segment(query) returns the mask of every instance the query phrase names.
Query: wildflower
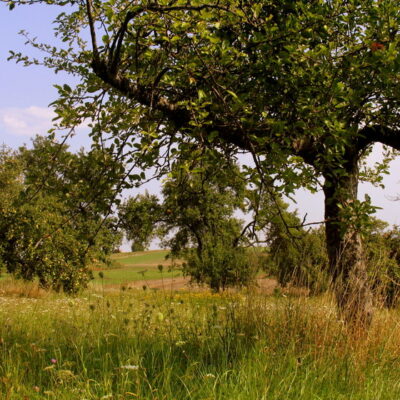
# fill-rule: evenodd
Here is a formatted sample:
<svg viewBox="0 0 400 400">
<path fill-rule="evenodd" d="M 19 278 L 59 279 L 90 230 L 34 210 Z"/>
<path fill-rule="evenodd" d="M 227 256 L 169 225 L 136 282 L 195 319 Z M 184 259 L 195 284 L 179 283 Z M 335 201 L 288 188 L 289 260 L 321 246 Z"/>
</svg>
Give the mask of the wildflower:
<svg viewBox="0 0 400 400">
<path fill-rule="evenodd" d="M 164 319 L 164 317 L 163 313 L 159 312 L 158 311 L 157 318 L 161 323 Z"/>
<path fill-rule="evenodd" d="M 120 367 L 121 369 L 132 370 L 138 370 L 139 368 L 139 366 L 137 365 L 124 365 Z"/>
<path fill-rule="evenodd" d="M 57 359 L 53 358 L 49 361 L 53 364 L 57 364 Z"/>
</svg>

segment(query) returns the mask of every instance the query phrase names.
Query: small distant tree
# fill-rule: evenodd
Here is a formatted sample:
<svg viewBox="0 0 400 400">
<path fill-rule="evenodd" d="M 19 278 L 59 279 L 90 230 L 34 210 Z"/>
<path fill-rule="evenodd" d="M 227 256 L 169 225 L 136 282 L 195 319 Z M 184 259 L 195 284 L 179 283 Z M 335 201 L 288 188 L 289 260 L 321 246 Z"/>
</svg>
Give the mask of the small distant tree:
<svg viewBox="0 0 400 400">
<path fill-rule="evenodd" d="M 119 216 L 121 229 L 125 232 L 127 239 L 131 241 L 131 250 L 134 252 L 147 250 L 151 241 L 155 236 L 155 224 L 160 219 L 161 211 L 161 206 L 156 195 L 150 195 L 147 191 L 143 194 L 140 194 L 134 197 L 129 198 L 119 206 Z"/>
<path fill-rule="evenodd" d="M 182 266 L 184 274 L 190 276 L 194 282 L 208 284 L 215 292 L 230 286 L 246 285 L 254 279 L 256 270 L 251 262 L 247 252 L 243 247 L 246 242 L 246 230 L 243 230 L 242 222 L 234 216 L 235 211 L 245 208 L 246 184 L 236 163 L 220 162 L 217 153 L 209 152 L 207 158 L 196 159 L 196 151 L 192 151 L 190 159 L 178 160 L 172 165 L 171 172 L 162 189 L 163 201 L 161 202 L 155 197 L 147 194 L 128 199 L 122 206 L 120 215 L 125 219 L 121 223 L 127 233 L 127 237 L 133 240 L 135 245 L 139 243 L 147 243 L 156 235 L 163 239 L 163 246 L 170 248 L 170 256 L 175 259 L 181 259 L 185 261 Z"/>
<path fill-rule="evenodd" d="M 181 258 L 187 260 L 183 267 L 184 273 L 190 276 L 195 282 L 208 284 L 215 292 L 228 287 L 248 284 L 254 277 L 244 251 L 240 237 L 242 226 L 241 221 L 234 217 L 234 212 L 244 208 L 245 183 L 238 166 L 233 163 L 217 163 L 217 153 L 209 152 L 206 160 L 196 160 L 188 162 L 178 162 L 173 166 L 170 178 L 165 183 L 162 190 L 166 217 L 161 225 L 161 232 L 164 237 L 175 230 L 174 236 L 164 241 L 165 245 L 170 248 L 172 257 Z"/>
</svg>

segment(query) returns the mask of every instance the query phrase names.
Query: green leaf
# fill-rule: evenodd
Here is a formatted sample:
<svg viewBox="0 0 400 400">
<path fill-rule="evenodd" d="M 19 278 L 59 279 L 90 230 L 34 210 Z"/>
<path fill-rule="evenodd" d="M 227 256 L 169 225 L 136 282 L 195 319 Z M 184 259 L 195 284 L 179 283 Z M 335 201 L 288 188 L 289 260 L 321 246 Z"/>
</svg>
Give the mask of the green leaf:
<svg viewBox="0 0 400 400">
<path fill-rule="evenodd" d="M 203 100 L 207 98 L 206 93 L 205 94 L 204 90 L 200 89 L 198 91 L 198 96 L 199 100 Z"/>
</svg>

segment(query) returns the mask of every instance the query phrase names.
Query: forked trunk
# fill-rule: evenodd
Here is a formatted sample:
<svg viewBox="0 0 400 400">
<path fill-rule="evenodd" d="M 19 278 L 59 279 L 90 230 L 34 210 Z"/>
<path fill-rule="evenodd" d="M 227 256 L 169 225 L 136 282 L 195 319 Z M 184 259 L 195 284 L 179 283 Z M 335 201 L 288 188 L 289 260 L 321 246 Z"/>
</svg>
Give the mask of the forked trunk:
<svg viewBox="0 0 400 400">
<path fill-rule="evenodd" d="M 347 212 L 357 198 L 358 178 L 357 165 L 355 161 L 349 169 L 342 174 L 337 175 L 326 173 L 325 178 L 324 190 L 325 198 L 325 212 L 327 245 L 330 267 L 330 274 L 335 293 L 339 311 L 346 322 L 368 327 L 372 318 L 372 293 L 368 278 L 366 261 L 364 256 L 363 245 L 360 233 L 351 222 L 351 213 Z"/>
</svg>

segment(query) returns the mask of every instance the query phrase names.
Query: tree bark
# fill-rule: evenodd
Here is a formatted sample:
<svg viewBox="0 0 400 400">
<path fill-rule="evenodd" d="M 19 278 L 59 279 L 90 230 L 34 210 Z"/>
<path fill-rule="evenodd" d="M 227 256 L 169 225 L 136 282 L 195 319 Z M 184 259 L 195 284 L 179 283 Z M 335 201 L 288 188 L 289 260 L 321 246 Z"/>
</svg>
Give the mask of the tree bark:
<svg viewBox="0 0 400 400">
<path fill-rule="evenodd" d="M 327 248 L 329 259 L 329 270 L 340 314 L 347 323 L 361 325 L 366 327 L 370 324 L 373 312 L 372 305 L 372 293 L 368 278 L 366 261 L 364 255 L 362 239 L 360 233 L 352 224 L 346 211 L 357 198 L 358 178 L 357 160 L 355 159 L 346 169 L 338 174 L 332 171 L 324 172 L 325 211 Z"/>
</svg>

